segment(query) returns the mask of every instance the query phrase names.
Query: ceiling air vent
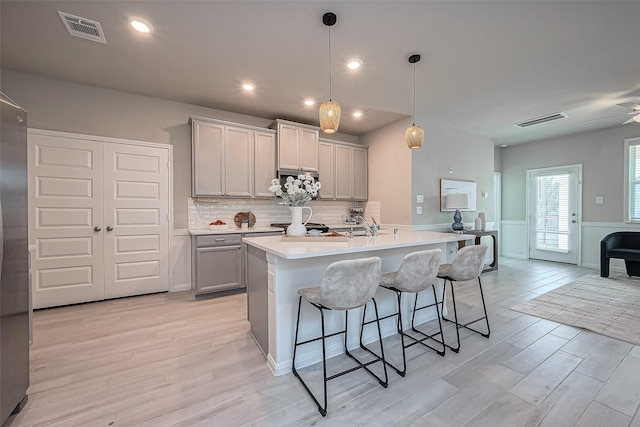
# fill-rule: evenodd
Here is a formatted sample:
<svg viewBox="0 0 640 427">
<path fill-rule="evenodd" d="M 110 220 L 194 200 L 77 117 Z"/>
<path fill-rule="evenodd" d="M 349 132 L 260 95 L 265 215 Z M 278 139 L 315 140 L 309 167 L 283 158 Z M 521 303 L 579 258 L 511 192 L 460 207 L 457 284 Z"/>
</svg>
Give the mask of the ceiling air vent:
<svg viewBox="0 0 640 427">
<path fill-rule="evenodd" d="M 99 22 L 62 12 L 58 11 L 59 14 L 63 22 L 69 33 L 73 36 L 106 44 L 106 40 L 100 24 Z"/>
<path fill-rule="evenodd" d="M 556 113 L 541 117 L 520 122 L 513 125 L 520 128 L 525 128 L 531 126 L 536 125 L 547 122 L 565 118 L 569 117 L 567 113 L 561 112 Z"/>
</svg>

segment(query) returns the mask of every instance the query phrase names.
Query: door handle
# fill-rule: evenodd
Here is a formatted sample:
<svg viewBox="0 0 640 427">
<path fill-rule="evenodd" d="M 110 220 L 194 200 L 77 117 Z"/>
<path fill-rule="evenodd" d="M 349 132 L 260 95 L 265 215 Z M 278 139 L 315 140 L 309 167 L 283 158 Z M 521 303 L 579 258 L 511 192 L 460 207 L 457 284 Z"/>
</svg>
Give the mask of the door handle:
<svg viewBox="0 0 640 427">
<path fill-rule="evenodd" d="M 106 231 L 112 231 L 113 229 L 113 227 L 111 226 L 107 226 L 106 229 Z"/>
<path fill-rule="evenodd" d="M 573 223 L 574 223 L 578 222 L 575 220 L 570 221 Z"/>
<path fill-rule="evenodd" d="M 93 230 L 96 232 L 102 231 L 101 230 L 101 228 L 99 226 L 95 226 Z"/>
</svg>

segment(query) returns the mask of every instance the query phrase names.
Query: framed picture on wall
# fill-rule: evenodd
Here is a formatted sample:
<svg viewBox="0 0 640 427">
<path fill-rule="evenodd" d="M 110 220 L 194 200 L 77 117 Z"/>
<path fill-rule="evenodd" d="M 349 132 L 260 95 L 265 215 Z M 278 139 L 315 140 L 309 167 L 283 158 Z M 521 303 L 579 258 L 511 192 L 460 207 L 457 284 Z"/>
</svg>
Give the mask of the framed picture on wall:
<svg viewBox="0 0 640 427">
<path fill-rule="evenodd" d="M 441 179 L 440 182 L 440 212 L 452 212 L 456 210 L 465 211 L 476 211 L 477 187 L 476 182 L 470 181 L 464 181 Z"/>
</svg>

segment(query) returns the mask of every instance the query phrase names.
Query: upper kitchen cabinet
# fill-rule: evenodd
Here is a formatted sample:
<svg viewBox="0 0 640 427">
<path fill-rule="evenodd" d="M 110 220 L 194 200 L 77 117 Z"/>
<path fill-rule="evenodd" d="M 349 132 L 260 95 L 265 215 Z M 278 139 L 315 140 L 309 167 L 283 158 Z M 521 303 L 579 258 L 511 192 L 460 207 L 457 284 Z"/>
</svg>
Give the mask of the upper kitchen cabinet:
<svg viewBox="0 0 640 427">
<path fill-rule="evenodd" d="M 192 197 L 273 197 L 268 188 L 275 174 L 275 135 L 271 130 L 204 118 L 190 117 L 192 129 Z"/>
<path fill-rule="evenodd" d="M 255 146 L 254 191 L 255 197 L 273 198 L 273 194 L 269 189 L 271 182 L 275 177 L 276 163 L 276 145 L 274 131 L 265 130 L 267 131 L 255 131 Z"/>
<path fill-rule="evenodd" d="M 271 126 L 277 128 L 277 135 L 278 169 L 284 169 L 306 171 L 318 171 L 319 129 L 318 127 L 291 122 L 279 119 Z"/>
<path fill-rule="evenodd" d="M 335 159 L 333 167 L 334 168 L 335 198 L 339 200 L 343 200 L 364 201 L 368 199 L 368 149 L 365 147 L 359 147 L 351 144 L 335 143 Z"/>
<path fill-rule="evenodd" d="M 335 172 L 335 157 L 336 143 L 319 140 L 319 168 L 318 173 L 320 181 L 322 185 L 319 195 L 320 199 L 336 199 Z"/>
</svg>

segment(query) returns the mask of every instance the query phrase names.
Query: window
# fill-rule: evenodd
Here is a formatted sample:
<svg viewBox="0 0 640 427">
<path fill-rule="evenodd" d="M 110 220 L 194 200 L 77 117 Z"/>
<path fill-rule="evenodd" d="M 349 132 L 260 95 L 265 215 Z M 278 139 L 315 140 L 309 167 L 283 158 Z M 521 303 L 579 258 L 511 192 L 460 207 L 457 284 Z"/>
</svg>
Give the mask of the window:
<svg viewBox="0 0 640 427">
<path fill-rule="evenodd" d="M 561 174 L 559 175 L 553 175 L 539 176 L 535 177 L 536 217 L 536 249 L 547 250 L 551 250 L 568 251 L 569 215 L 569 174 Z"/>
<path fill-rule="evenodd" d="M 640 222 L 640 138 L 625 139 L 625 222 Z"/>
</svg>

